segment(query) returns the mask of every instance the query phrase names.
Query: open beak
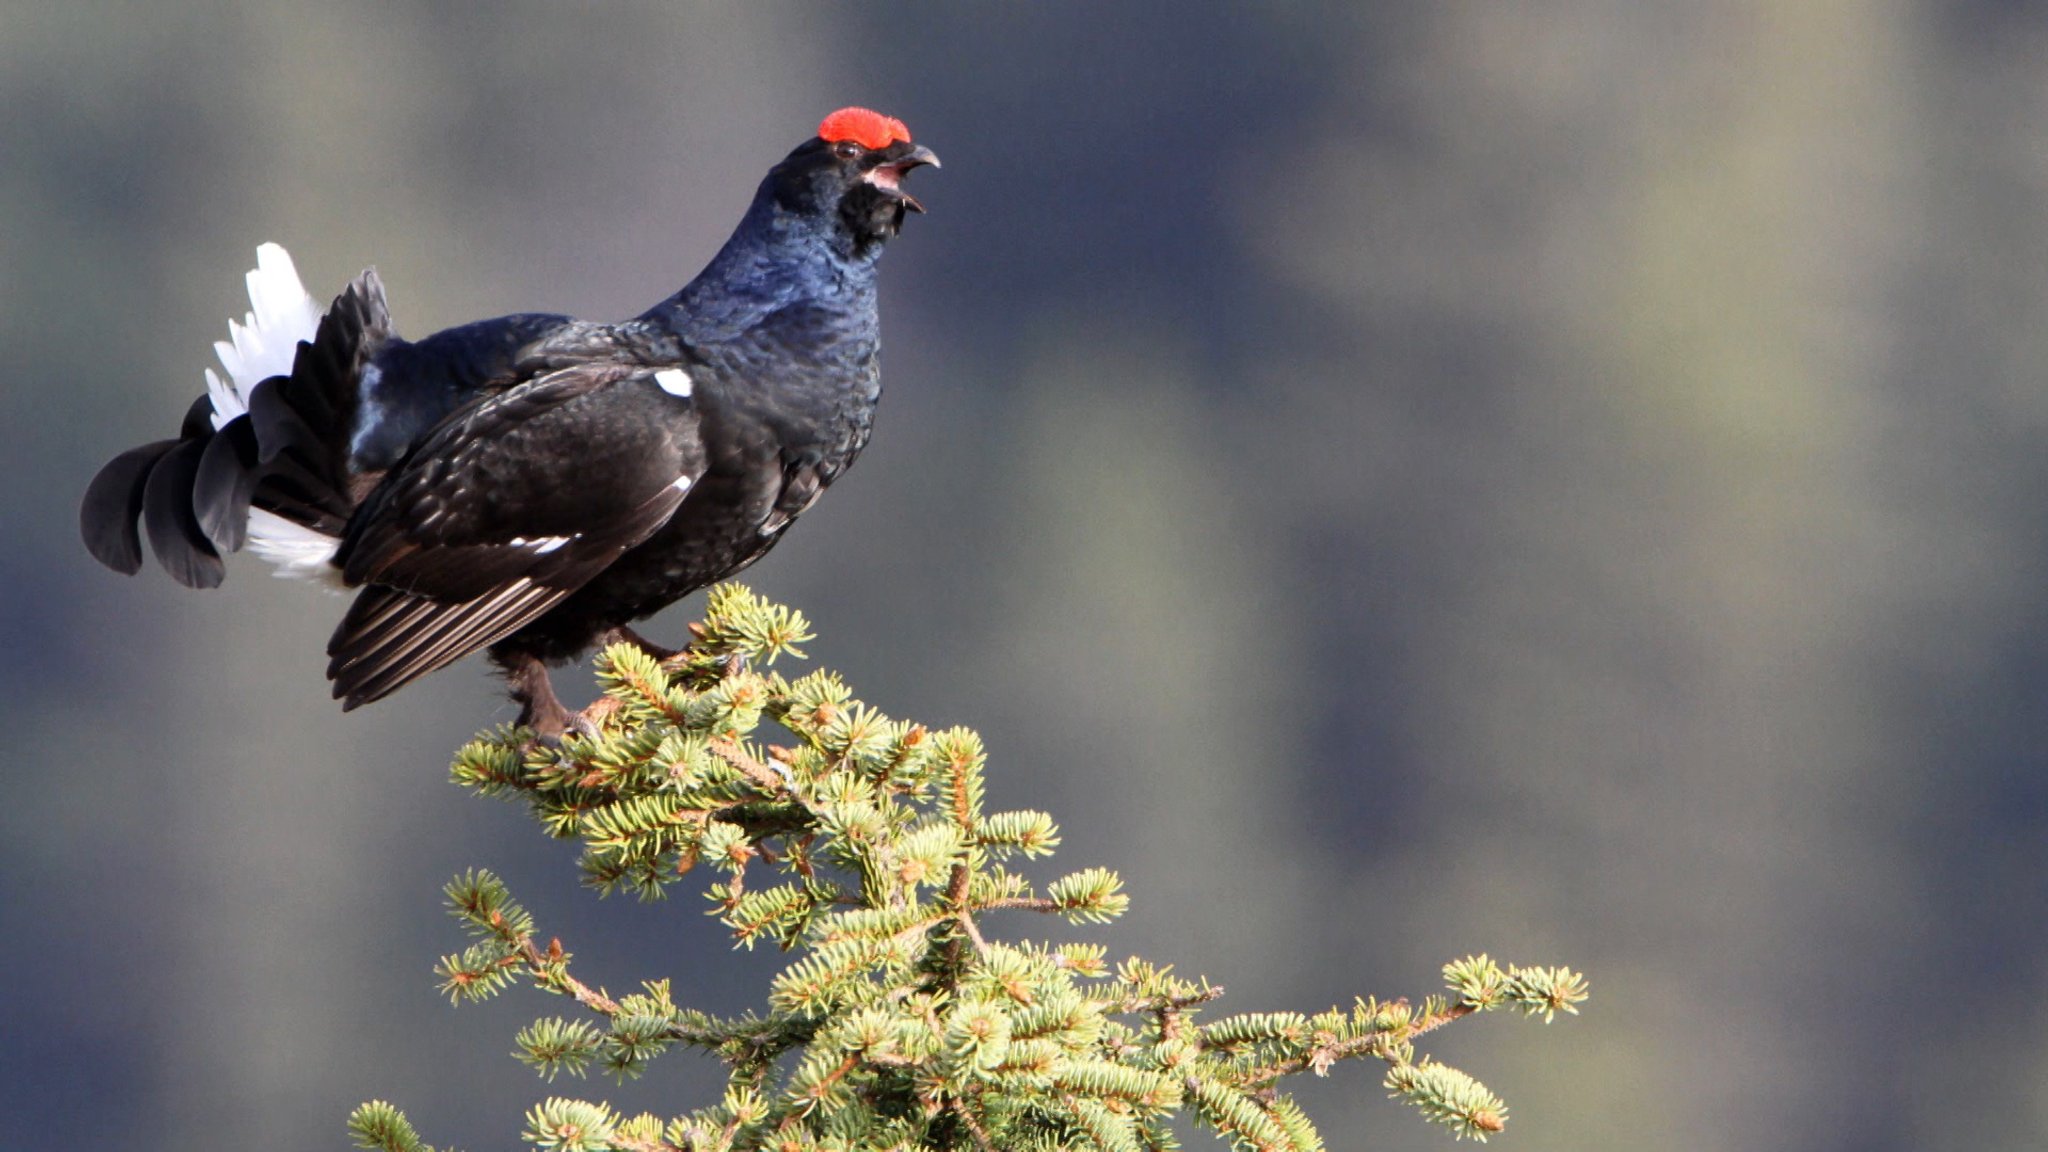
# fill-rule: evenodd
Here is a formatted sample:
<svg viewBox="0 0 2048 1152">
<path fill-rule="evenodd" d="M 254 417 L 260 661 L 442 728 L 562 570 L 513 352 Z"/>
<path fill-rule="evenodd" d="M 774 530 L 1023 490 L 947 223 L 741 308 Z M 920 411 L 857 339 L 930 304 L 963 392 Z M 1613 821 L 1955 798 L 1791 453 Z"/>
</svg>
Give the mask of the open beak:
<svg viewBox="0 0 2048 1152">
<path fill-rule="evenodd" d="M 901 181 L 908 172 L 920 166 L 942 167 L 939 158 L 927 147 L 918 144 L 902 156 L 879 165 L 869 171 L 865 178 L 878 187 L 887 190 L 902 200 L 906 208 L 921 213 L 926 211 L 918 200 L 902 189 Z"/>
</svg>

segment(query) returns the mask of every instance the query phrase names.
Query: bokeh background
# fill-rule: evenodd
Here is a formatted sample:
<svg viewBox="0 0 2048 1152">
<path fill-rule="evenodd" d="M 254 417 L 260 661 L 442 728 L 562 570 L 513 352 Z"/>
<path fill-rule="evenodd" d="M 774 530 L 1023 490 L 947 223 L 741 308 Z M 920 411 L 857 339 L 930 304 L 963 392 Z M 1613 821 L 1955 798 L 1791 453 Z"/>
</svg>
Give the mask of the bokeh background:
<svg viewBox="0 0 2048 1152">
<path fill-rule="evenodd" d="M 983 729 L 996 755 L 995 802 L 1052 809 L 1067 835 L 1059 865 L 1119 867 L 1137 903 L 1114 943 L 1223 980 L 1241 1010 L 1433 991 L 1442 961 L 1472 951 L 1591 972 L 1591 1011 L 1550 1027 L 1500 1018 L 1455 1028 L 1440 1050 L 1509 1098 L 1515 1149 L 1980 1149 L 2048 1147 L 2048 149 L 2048 4 L 1798 0 L 1202 6 L 131 4 L 0 1 L 0 335 L 4 356 L 0 865 L 0 1147 L 110 1149 L 339 1148 L 354 1103 L 392 1098 L 438 1143 L 511 1148 L 529 1103 L 564 1091 L 672 1113 L 704 1101 L 713 1070 L 681 1054 L 635 1085 L 541 1083 L 507 1057 L 513 1030 L 557 1005 L 527 993 L 456 1012 L 434 994 L 428 965 L 459 942 L 437 886 L 466 865 L 493 866 L 610 987 L 664 974 L 709 1006 L 751 1003 L 776 959 L 728 950 L 691 895 L 653 906 L 590 899 L 517 808 L 465 798 L 444 781 L 448 752 L 510 711 L 476 660 L 346 718 L 326 699 L 321 648 L 342 604 L 243 563 L 210 595 L 99 570 L 76 543 L 75 500 L 105 457 L 175 427 L 261 240 L 286 242 L 317 295 L 375 262 L 408 334 L 518 309 L 629 316 L 692 276 L 734 223 L 760 174 L 837 105 L 864 102 L 904 118 L 947 164 L 916 179 L 928 206 L 885 260 L 888 400 L 870 453 L 749 581 L 808 610 L 823 635 L 811 652 L 892 714 Z M 1370 1067 L 1305 1086 L 1334 1148 L 1433 1149 L 1448 1140 L 1385 1098 Z M 694 600 L 649 629 L 673 636 Z"/>
</svg>

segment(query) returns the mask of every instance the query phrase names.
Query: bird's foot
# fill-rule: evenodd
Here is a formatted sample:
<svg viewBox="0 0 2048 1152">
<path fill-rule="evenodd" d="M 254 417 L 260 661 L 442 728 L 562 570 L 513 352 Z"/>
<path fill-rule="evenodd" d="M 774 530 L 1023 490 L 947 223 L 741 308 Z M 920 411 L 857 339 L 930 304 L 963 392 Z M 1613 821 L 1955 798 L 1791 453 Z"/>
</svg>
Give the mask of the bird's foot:
<svg viewBox="0 0 2048 1152">
<path fill-rule="evenodd" d="M 606 646 L 618 643 L 630 643 L 658 662 L 667 662 L 683 654 L 687 649 L 671 648 L 653 642 L 626 625 L 618 625 L 605 631 L 600 638 L 600 646 Z"/>
<path fill-rule="evenodd" d="M 538 705 L 534 702 L 522 701 L 522 710 L 515 725 L 530 729 L 539 743 L 550 746 L 559 745 L 564 734 L 576 727 L 580 716 L 569 712 L 557 702 L 551 702 L 552 706 Z"/>
<path fill-rule="evenodd" d="M 524 654 L 492 654 L 503 671 L 513 700 L 522 706 L 515 724 L 531 729 L 539 743 L 557 746 L 576 718 L 555 695 L 545 666 L 538 658 Z"/>
</svg>

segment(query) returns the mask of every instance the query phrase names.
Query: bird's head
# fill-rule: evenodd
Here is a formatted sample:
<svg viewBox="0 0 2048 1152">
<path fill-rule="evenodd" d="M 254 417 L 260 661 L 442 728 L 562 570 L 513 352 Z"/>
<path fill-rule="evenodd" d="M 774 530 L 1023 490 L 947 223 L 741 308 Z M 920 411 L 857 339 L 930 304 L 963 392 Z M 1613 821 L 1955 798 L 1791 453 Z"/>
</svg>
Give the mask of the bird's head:
<svg viewBox="0 0 2048 1152">
<path fill-rule="evenodd" d="M 822 120 L 817 135 L 797 148 L 771 171 L 768 182 L 779 205 L 800 215 L 829 217 L 835 230 L 840 228 L 856 253 L 895 236 L 908 212 L 924 212 L 924 207 L 901 186 L 907 172 L 924 165 L 939 167 L 939 159 L 929 148 L 914 144 L 904 123 L 863 108 L 851 107 L 838 110 Z"/>
</svg>

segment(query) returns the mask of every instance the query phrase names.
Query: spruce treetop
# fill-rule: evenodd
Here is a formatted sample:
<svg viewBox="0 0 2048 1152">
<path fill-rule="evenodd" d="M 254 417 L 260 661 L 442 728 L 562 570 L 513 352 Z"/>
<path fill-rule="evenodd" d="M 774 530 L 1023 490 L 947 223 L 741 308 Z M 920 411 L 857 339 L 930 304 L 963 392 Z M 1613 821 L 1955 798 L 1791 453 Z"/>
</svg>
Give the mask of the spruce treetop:
<svg viewBox="0 0 2048 1152">
<path fill-rule="evenodd" d="M 858 1149 L 1147 1152 L 1178 1147 L 1173 1121 L 1189 1117 L 1247 1151 L 1319 1152 L 1323 1139 L 1282 1087 L 1288 1077 L 1364 1060 L 1382 1066 L 1385 1088 L 1458 1137 L 1484 1140 L 1505 1126 L 1507 1106 L 1474 1078 L 1418 1052 L 1422 1037 L 1467 1015 L 1503 1009 L 1547 1021 L 1586 1000 L 1586 981 L 1570 969 L 1503 965 L 1478 955 L 1445 966 L 1448 993 L 1414 1003 L 1367 998 L 1319 1013 L 1211 1014 L 1224 989 L 1135 956 L 1113 963 L 1100 943 L 996 939 L 982 925 L 986 912 L 1028 909 L 1074 925 L 1114 921 L 1129 905 L 1119 877 L 1094 867 L 1035 883 L 1020 866 L 1057 849 L 1060 831 L 1045 812 L 984 810 L 985 749 L 976 733 L 896 720 L 858 700 L 836 674 L 818 670 L 792 679 L 772 667 L 811 637 L 803 616 L 728 583 L 713 589 L 689 647 L 665 662 L 623 643 L 598 658 L 602 697 L 558 747 L 537 743 L 525 729 L 496 729 L 460 750 L 451 773 L 476 793 L 522 799 L 549 836 L 580 841 L 583 879 L 597 891 L 656 898 L 701 876 L 714 911 L 740 945 L 775 944 L 787 957 L 759 1010 L 724 1017 L 678 1003 L 670 980 L 656 975 L 620 997 L 580 981 L 561 942 L 545 936 L 493 873 L 472 869 L 446 886 L 449 908 L 474 941 L 437 965 L 442 988 L 456 1001 L 484 1000 L 523 980 L 574 1002 L 574 1014 L 537 1019 L 517 1034 L 518 1057 L 549 1081 L 599 1071 L 630 1079 L 675 1047 L 701 1049 L 725 1063 L 729 1079 L 723 1099 L 668 1116 L 622 1116 L 604 1103 L 550 1097 L 527 1113 L 524 1137 L 533 1148 L 566 1152 L 853 1152 Z M 357 1146 L 394 1152 L 429 1150 L 395 1106 L 372 1101 L 349 1121 Z"/>
</svg>

